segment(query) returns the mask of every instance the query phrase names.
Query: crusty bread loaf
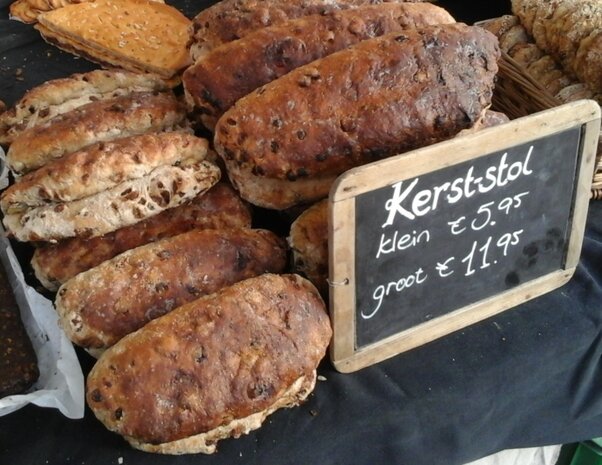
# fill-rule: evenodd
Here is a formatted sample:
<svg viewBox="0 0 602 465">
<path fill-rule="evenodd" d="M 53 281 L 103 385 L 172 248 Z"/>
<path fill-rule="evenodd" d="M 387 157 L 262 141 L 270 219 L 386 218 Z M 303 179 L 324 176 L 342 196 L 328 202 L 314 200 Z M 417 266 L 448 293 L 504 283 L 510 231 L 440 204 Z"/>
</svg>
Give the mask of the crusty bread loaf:
<svg viewBox="0 0 602 465">
<path fill-rule="evenodd" d="M 334 11 L 351 8 L 367 4 L 375 4 L 382 3 L 389 0 L 223 0 L 202 11 L 193 19 L 190 49 L 191 59 L 195 61 L 204 54 L 219 45 L 239 39 L 258 29 L 279 24 L 288 20 L 315 14 L 323 14 Z M 390 0 L 394 1 L 403 2 L 403 0 Z"/>
<path fill-rule="evenodd" d="M 251 214 L 249 208 L 227 183 L 218 183 L 204 194 L 199 195 L 188 203 L 165 211 L 146 220 L 102 236 L 88 239 L 78 237 L 64 240 L 56 244 L 49 244 L 37 248 L 34 252 L 31 264 L 39 281 L 49 290 L 55 291 L 64 283 L 78 274 L 88 270 L 128 250 L 162 239 L 174 236 L 195 229 L 220 229 L 251 227 Z"/>
<path fill-rule="evenodd" d="M 500 49 L 524 67 L 531 77 L 547 90 L 549 94 L 564 103 L 583 98 L 595 98 L 595 92 L 571 77 L 553 57 L 549 55 L 536 44 L 532 40 L 524 26 L 520 24 L 518 17 L 510 15 L 507 15 L 480 23 L 480 25 L 496 35 L 500 39 Z M 524 10 L 521 10 L 524 20 L 532 28 L 539 30 L 544 26 L 547 15 L 554 2 L 550 2 L 546 7 L 542 7 L 542 16 L 534 16 L 537 10 L 535 6 L 526 8 L 527 4 L 523 4 Z"/>
<path fill-rule="evenodd" d="M 187 159 L 199 161 L 207 159 L 208 149 L 208 141 L 183 131 L 170 132 L 143 134 L 96 144 L 52 161 L 35 171 L 24 176 L 0 195 L 0 207 L 5 214 L 20 213 L 29 209 L 50 204 L 69 202 L 82 199 L 119 185 L 124 182 L 135 180 L 147 176 L 159 166 L 176 165 Z"/>
<path fill-rule="evenodd" d="M 301 213 L 291 225 L 288 241 L 292 253 L 293 263 L 293 271 L 304 276 L 314 284 L 323 296 L 327 299 L 329 290 L 328 281 L 329 272 L 328 229 L 328 199 L 324 199 L 311 206 Z M 473 127 L 459 132 L 458 137 L 508 122 L 509 118 L 504 113 L 486 110 Z"/>
<path fill-rule="evenodd" d="M 367 39 L 410 28 L 434 24 L 454 23 L 453 17 L 443 9 L 427 3 L 387 3 L 374 5 L 367 5 L 323 15 L 311 15 L 257 30 L 238 40 L 221 45 L 200 58 L 185 71 L 182 78 L 190 108 L 196 109 L 204 125 L 210 129 L 214 128 L 217 119 L 238 100 L 252 91 L 298 67 Z"/>
<path fill-rule="evenodd" d="M 163 91 L 168 89 L 164 80 L 155 75 L 149 74 L 141 74 L 115 70 L 95 70 L 90 72 L 81 74 L 75 74 L 65 78 L 48 81 L 30 90 L 11 108 L 4 113 L 0 114 L 0 143 L 5 144 L 11 143 L 16 136 L 25 130 L 42 124 L 51 119 L 88 103 L 99 100 L 104 100 L 136 92 L 155 91 Z"/>
<path fill-rule="evenodd" d="M 109 429 L 124 436 L 134 447 L 151 452 L 168 454 L 213 453 L 219 440 L 230 437 L 237 437 L 259 427 L 266 416 L 278 408 L 295 406 L 313 390 L 318 363 L 324 356 L 332 334 L 324 303 L 315 288 L 307 281 L 298 276 L 265 274 L 233 285 L 181 307 L 123 339 L 104 354 L 90 372 L 87 382 L 87 401 L 97 418 Z M 137 393 L 132 396 L 132 385 Z"/>
<path fill-rule="evenodd" d="M 282 273 L 286 264 L 286 251 L 284 242 L 268 230 L 239 229 L 191 231 L 125 252 L 69 280 L 59 289 L 55 305 L 65 332 L 74 343 L 87 348 L 100 349 L 111 346 L 124 336 L 138 329 L 149 321 L 201 296 L 214 292 L 223 287 L 266 272 Z"/>
<path fill-rule="evenodd" d="M 81 149 L 97 142 L 105 142 L 132 135 L 174 128 L 185 120 L 185 110 L 173 94 L 142 92 L 87 104 L 51 120 L 43 125 L 29 129 L 21 133 L 12 143 L 7 153 L 7 164 L 16 174 L 24 174 L 40 167 L 52 160 Z"/>
<path fill-rule="evenodd" d="M 219 168 L 212 162 L 191 160 L 178 165 L 165 165 L 157 167 L 147 175 L 139 178 L 121 183 L 115 187 L 81 199 L 66 203 L 58 203 L 31 209 L 24 213 L 9 214 L 4 217 L 4 223 L 10 235 L 20 241 L 55 241 L 77 236 L 88 238 L 102 235 L 133 224 L 173 207 L 180 205 L 206 191 L 219 181 L 221 173 Z"/>
<path fill-rule="evenodd" d="M 325 199 L 308 208 L 292 223 L 288 240 L 293 256 L 293 266 L 294 272 L 301 274 L 311 281 L 326 299 L 328 295 L 328 277 L 329 273 L 328 242 L 328 200 Z"/>
<path fill-rule="evenodd" d="M 598 0 L 566 0 L 562 1 L 530 0 L 512 0 L 512 10 L 520 19 L 522 23 L 535 40 L 538 46 L 552 56 L 557 62 L 561 63 L 564 69 L 583 82 L 589 85 L 594 94 L 602 92 L 602 3 Z"/>
<path fill-rule="evenodd" d="M 499 55 L 496 37 L 481 28 L 455 24 L 411 30 L 368 40 L 294 70 L 243 98 L 220 118 L 216 127 L 214 144 L 219 154 L 225 161 L 229 176 L 238 188 L 245 183 L 257 185 L 266 179 L 288 181 L 291 186 L 306 180 L 310 182 L 334 177 L 352 167 L 450 138 L 461 130 L 472 126 L 486 107 L 490 104 Z M 256 198 L 252 189 L 241 189 L 241 196 L 252 203 L 282 209 L 293 206 L 286 199 L 273 197 Z M 331 184 L 324 182 L 318 196 L 312 199 L 301 196 L 300 201 L 311 201 L 326 195 Z"/>
<path fill-rule="evenodd" d="M 189 34 L 190 20 L 174 7 L 149 0 L 94 0 L 96 1 L 68 5 L 62 8 L 44 13 L 38 16 L 39 24 L 35 26 L 41 33 L 43 37 L 69 51 L 81 49 L 85 57 L 115 66 L 134 71 L 141 70 L 158 74 L 164 78 L 169 79 L 189 64 L 187 45 Z"/>
</svg>

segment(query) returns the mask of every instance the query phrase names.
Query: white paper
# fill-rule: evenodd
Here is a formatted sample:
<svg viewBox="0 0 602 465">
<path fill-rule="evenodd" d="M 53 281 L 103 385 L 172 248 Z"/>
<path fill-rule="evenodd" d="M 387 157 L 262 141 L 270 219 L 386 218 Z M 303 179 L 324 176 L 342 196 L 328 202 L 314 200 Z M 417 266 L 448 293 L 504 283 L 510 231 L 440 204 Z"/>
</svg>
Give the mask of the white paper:
<svg viewBox="0 0 602 465">
<path fill-rule="evenodd" d="M 560 454 L 561 445 L 548 446 L 537 448 L 517 449 L 505 450 L 493 455 L 489 456 L 466 465 L 555 465 Z"/>
<path fill-rule="evenodd" d="M 8 186 L 9 182 L 8 175 L 8 168 L 6 162 L 5 152 L 3 150 L 1 146 L 0 149 L 0 190 L 4 189 Z"/>
<path fill-rule="evenodd" d="M 73 419 L 82 418 L 84 414 L 84 377 L 78 360 L 72 345 L 58 325 L 58 317 L 51 302 L 25 283 L 21 268 L 2 227 L 0 225 L 0 260 L 6 271 L 20 309 L 22 319 L 37 356 L 40 373 L 40 378 L 27 393 L 0 398 L 0 416 L 8 414 L 30 403 L 43 407 L 57 408 L 66 416 Z"/>
</svg>

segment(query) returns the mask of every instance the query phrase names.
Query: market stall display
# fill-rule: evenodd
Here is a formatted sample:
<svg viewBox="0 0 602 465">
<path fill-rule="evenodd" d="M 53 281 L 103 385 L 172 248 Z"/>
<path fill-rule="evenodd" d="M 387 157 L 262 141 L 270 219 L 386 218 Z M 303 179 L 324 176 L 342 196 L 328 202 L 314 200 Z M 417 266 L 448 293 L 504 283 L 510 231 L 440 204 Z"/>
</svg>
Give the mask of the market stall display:
<svg viewBox="0 0 602 465">
<path fill-rule="evenodd" d="M 302 336 L 302 332 L 295 331 L 295 325 L 286 320 L 299 313 L 301 316 L 315 303 L 318 316 L 323 326 L 319 343 L 296 342 L 295 350 L 316 349 L 316 355 L 306 358 L 301 371 L 317 369 L 317 384 L 312 395 L 313 384 L 303 387 L 301 397 L 307 397 L 304 405 L 286 412 L 276 412 L 263 422 L 262 430 L 236 440 L 221 441 L 217 456 L 203 458 L 214 463 L 437 463 L 437 457 L 444 457 L 443 463 L 463 463 L 501 448 L 553 441 L 554 442 L 570 440 L 571 435 L 590 434 L 594 418 L 600 416 L 590 404 L 583 407 L 569 434 L 557 427 L 565 421 L 564 411 L 557 410 L 548 415 L 548 426 L 553 424 L 552 430 L 543 427 L 539 429 L 535 425 L 525 425 L 524 430 L 509 434 L 510 428 L 518 423 L 525 424 L 520 413 L 513 412 L 501 420 L 486 409 L 492 408 L 500 414 L 507 413 L 500 405 L 492 407 L 486 393 L 494 392 L 500 381 L 497 370 L 513 370 L 520 380 L 513 379 L 518 383 L 506 386 L 503 394 L 514 400 L 514 406 L 530 406 L 529 414 L 546 412 L 551 402 L 566 403 L 567 393 L 573 389 L 568 386 L 556 388 L 555 395 L 540 399 L 540 403 L 533 403 L 533 398 L 521 391 L 516 386 L 538 385 L 538 389 L 533 389 L 533 396 L 544 391 L 544 383 L 561 374 L 547 369 L 553 361 L 559 363 L 564 360 L 569 363 L 569 355 L 588 354 L 588 347 L 592 347 L 592 331 L 587 331 L 584 321 L 590 321 L 594 303 L 601 293 L 594 287 L 593 293 L 586 294 L 585 290 L 600 272 L 592 265 L 599 251 L 597 239 L 590 239 L 600 237 L 597 223 L 600 213 L 595 206 L 592 209 L 592 222 L 586 236 L 584 259 L 574 283 L 559 293 L 555 293 L 519 308 L 511 316 L 477 326 L 422 348 L 418 351 L 366 370 L 352 377 L 336 374 L 327 361 L 317 365 L 324 354 L 329 332 L 325 310 L 319 308 L 321 300 L 313 287 L 301 278 L 287 278 L 290 282 L 287 286 L 302 282 L 303 293 L 296 285 L 294 292 L 284 289 L 268 298 L 274 303 L 265 307 L 279 310 L 271 316 L 281 311 L 283 331 L 295 331 L 291 338 Z M 134 366 L 156 356 L 159 364 L 167 363 L 171 368 L 156 377 L 146 391 L 139 389 L 148 402 L 138 409 L 133 401 L 131 410 L 122 406 L 123 400 L 113 405 L 100 391 L 98 396 L 94 389 L 88 389 L 88 405 L 96 410 L 96 404 L 108 403 L 105 413 L 98 413 L 108 427 L 120 431 L 131 443 L 155 452 L 184 453 L 198 451 L 212 452 L 214 439 L 236 436 L 260 425 L 252 420 L 246 426 L 232 422 L 244 420 L 244 415 L 234 414 L 232 409 L 218 410 L 211 421 L 201 428 L 190 426 L 202 417 L 199 412 L 207 410 L 206 400 L 198 400 L 199 404 L 195 404 L 198 394 L 187 388 L 195 377 L 206 377 L 205 385 L 211 385 L 213 380 L 216 386 L 226 382 L 222 375 L 211 376 L 190 366 L 191 372 L 182 373 L 172 361 L 190 353 L 177 345 L 184 342 L 186 335 L 192 338 L 199 337 L 196 342 L 202 345 L 202 353 L 205 354 L 205 345 L 215 344 L 213 339 L 202 339 L 208 335 L 187 333 L 184 323 L 178 323 L 178 315 L 197 311 L 206 304 L 224 298 L 228 303 L 222 312 L 224 320 L 215 320 L 227 326 L 239 317 L 231 308 L 238 307 L 241 296 L 254 295 L 254 289 L 262 289 L 257 280 L 269 279 L 260 277 L 240 282 L 219 292 L 184 305 L 164 317 L 155 320 L 132 336 L 128 336 L 100 358 L 98 371 L 104 370 L 106 381 L 115 371 L 111 369 L 111 356 L 123 362 L 126 374 L 117 374 L 126 377 L 115 381 L 122 386 L 144 386 L 144 378 L 135 378 L 136 369 L 127 364 L 135 358 Z M 36 411 L 30 407 L 13 415 L 0 419 L 0 456 L 33 464 L 37 459 L 48 460 L 49 463 L 62 463 L 67 459 L 95 463 L 110 460 L 145 463 L 177 460 L 187 463 L 195 457 L 171 458 L 145 455 L 131 449 L 118 436 L 106 431 L 87 409 L 86 417 L 80 423 L 66 423 L 61 417 L 46 411 L 43 426 L 36 420 Z M 484 43 L 489 43 L 490 34 L 469 26 L 437 26 L 422 36 L 423 42 L 413 32 L 408 32 L 394 46 L 437 47 L 438 35 L 455 34 L 479 39 L 475 55 L 463 65 L 458 65 L 459 72 L 474 73 L 471 60 L 478 65 L 480 62 L 481 52 L 485 54 L 484 73 L 488 75 L 485 83 L 474 75 L 461 78 L 466 80 L 464 91 L 457 98 L 465 103 L 464 111 L 452 118 L 458 125 L 436 118 L 438 114 L 427 109 L 423 113 L 426 125 L 443 126 L 442 139 L 452 137 L 463 130 L 482 124 L 483 118 L 488 117 L 485 111 L 490 101 L 496 54 L 494 42 L 484 52 L 479 47 Z M 279 177 L 284 172 L 284 189 L 266 193 L 277 202 L 286 201 L 288 187 L 295 189 L 295 184 L 317 173 L 323 160 L 317 159 L 324 151 L 316 146 L 315 158 L 307 166 L 292 155 L 285 169 L 262 161 L 250 163 L 249 154 L 239 149 L 250 135 L 265 146 L 261 149 L 269 162 L 276 152 L 285 151 L 293 153 L 286 145 L 289 139 L 277 140 L 277 144 L 273 144 L 275 138 L 264 134 L 276 134 L 289 120 L 299 123 L 295 118 L 281 118 L 281 122 L 272 122 L 272 115 L 267 115 L 263 125 L 230 138 L 229 141 L 220 140 L 216 145 L 228 169 L 219 160 L 217 164 L 222 172 L 221 179 L 236 178 L 235 162 L 247 170 L 252 164 L 256 169 L 252 172 L 258 188 L 264 188 L 261 181 L 267 180 L 275 169 Z M 23 90 L 53 78 L 64 78 L 76 71 L 88 71 L 94 67 L 83 61 L 74 59 L 45 45 L 36 37 L 32 43 L 33 52 L 37 57 L 51 53 L 48 62 L 43 63 L 33 57 L 30 65 L 28 61 L 23 83 L 19 80 L 10 84 L 10 93 L 0 95 L 11 106 L 23 95 Z M 291 385 L 289 382 L 293 378 L 280 374 L 274 377 L 262 378 L 263 373 L 257 364 L 259 381 L 269 379 L 274 382 L 268 386 L 255 382 L 255 391 L 249 387 L 252 385 L 241 382 L 243 397 L 235 401 L 247 415 L 256 415 L 263 420 L 265 412 L 272 412 L 273 408 L 298 402 L 299 397 L 292 395 L 291 399 L 277 400 Z M 245 315 L 246 323 L 222 347 L 215 348 L 222 364 L 234 357 L 240 357 L 239 367 L 256 366 L 255 349 L 265 348 L 251 337 L 245 339 L 246 333 L 257 321 L 253 315 Z M 165 406 L 160 401 L 160 393 L 167 385 L 177 399 L 178 409 L 168 409 L 163 413 L 176 416 L 167 428 L 177 432 L 163 435 L 145 435 L 128 429 L 136 423 L 127 423 L 133 416 L 138 416 L 138 424 L 151 429 L 161 420 L 149 421 L 143 413 L 147 407 L 163 416 L 159 407 Z M 267 227 L 273 233 L 285 238 L 292 221 L 305 205 L 297 206 L 296 211 L 274 212 L 263 208 L 262 204 L 247 196 L 247 200 L 261 205 L 251 206 L 253 226 Z M 158 216 L 158 210 L 148 217 L 118 223 L 115 228 L 100 228 L 89 233 L 75 234 L 81 237 L 69 240 L 82 241 L 84 236 L 100 235 L 106 241 L 106 233 L 113 234 L 111 241 L 119 237 L 136 236 L 133 228 L 146 231 L 145 225 Z M 154 329 L 173 323 L 178 329 L 172 338 L 166 336 L 147 336 L 151 338 L 159 337 L 155 345 L 151 342 L 147 347 L 151 356 L 138 359 L 135 352 L 129 353 L 121 347 L 144 345 L 145 335 L 152 335 Z M 124 252 L 128 258 L 133 252 L 127 252 L 128 247 L 137 250 L 140 246 L 153 250 L 160 246 L 162 238 L 149 232 L 148 241 L 123 241 L 128 246 L 118 247 L 115 257 L 108 257 L 109 260 L 118 260 Z M 205 25 L 199 18 L 207 16 L 194 17 L 207 5 L 173 2 L 196 25 L 193 32 L 198 38 Z M 51 453 L 54 434 L 69 435 L 81 427 L 81 440 L 71 448 Z M 215 430 L 218 431 L 215 437 L 209 437 L 203 446 L 163 448 L 162 444 L 169 444 Z M 92 137 L 81 143 L 76 141 L 63 153 L 50 156 L 59 160 L 74 157 L 73 153 L 92 150 L 96 142 Z M 572 321 L 582 330 L 584 340 L 570 351 L 569 338 L 559 329 Z M 413 147 L 410 144 L 391 148 L 391 152 L 381 152 L 379 147 L 366 146 L 371 150 L 369 154 L 357 150 L 360 163 Z M 37 283 L 32 274 L 29 257 L 34 250 L 28 245 L 16 244 L 21 261 L 31 283 Z M 297 140 L 319 144 L 330 133 L 307 131 Z M 34 425 L 39 432 L 45 432 L 36 436 L 37 447 L 28 448 L 23 432 Z M 9 44 L 6 49 L 12 74 L 20 67 L 19 54 Z M 431 82 L 428 71 L 424 77 L 419 72 L 413 76 L 418 81 L 417 92 L 428 93 L 432 87 L 426 84 L 421 89 L 420 82 Z M 222 138 L 229 129 L 228 112 L 224 120 L 217 121 L 217 136 Z M 300 90 L 311 90 L 326 73 L 304 75 L 309 79 L 309 85 Z M 47 243 L 39 251 L 63 247 L 63 237 L 49 236 L 45 239 L 58 240 L 57 244 Z M 272 84 L 268 84 L 268 90 L 281 85 L 283 96 L 293 88 L 278 81 L 292 74 L 277 78 Z M 93 361 L 82 351 L 78 351 L 85 373 L 89 373 Z M 367 77 L 382 84 L 383 92 L 387 92 L 386 73 Z M 103 147 L 122 144 L 124 137 L 99 142 Z M 273 346 L 272 356 L 285 360 L 288 352 Z M 427 452 L 416 448 L 418 444 L 424 444 L 429 437 L 435 444 Z M 39 72 L 56 58 L 59 67 L 51 72 Z M 235 264 L 247 265 L 247 254 L 236 254 Z M 347 115 L 341 110 L 341 124 L 348 129 L 355 130 L 343 122 L 353 126 L 354 121 L 344 119 Z M 541 315 L 541 308 L 556 307 L 557 311 L 545 318 Z M 537 364 L 540 368 L 529 373 L 529 367 L 533 368 L 533 349 L 539 354 Z M 38 239 L 39 230 L 21 235 L 23 239 Z M 43 166 L 46 162 L 30 166 L 34 175 L 38 169 L 53 171 Z M 197 127 L 198 132 L 211 143 L 214 136 Z M 19 208 L 22 203 L 34 208 L 21 200 L 10 203 L 6 208 Z M 30 129 L 30 143 L 35 145 L 36 132 L 42 129 Z M 374 39 L 374 44 L 354 45 L 358 51 L 363 47 L 368 51 L 379 39 Z M 499 339 L 500 334 L 513 340 L 512 348 Z M 310 108 L 301 96 L 288 99 Z M 340 99 L 331 99 L 329 105 L 333 109 L 340 107 Z M 249 410 L 256 392 L 262 400 Z M 461 368 L 455 368 L 456 355 L 464 360 Z M 352 88 L 358 90 L 358 97 L 361 97 L 361 79 Z M 225 365 L 236 376 L 240 374 L 234 365 Z M 181 89 L 175 92 L 178 105 L 182 102 Z M 55 288 L 63 278 L 49 278 Z M 24 173 L 22 180 L 26 180 L 28 175 L 21 169 L 12 165 L 19 174 Z M 181 399 L 190 394 L 190 409 Z M 300 372 L 295 364 L 289 364 L 299 379 Z M 485 423 L 495 423 L 496 429 L 485 429 Z M 294 302 L 281 303 L 283 296 L 289 296 Z M 52 210 L 66 201 L 57 198 Z M 474 409 L 469 411 L 466 401 L 472 399 Z M 11 445 L 4 446 L 10 428 Z M 324 196 L 328 190 L 321 191 L 315 196 L 315 200 Z M 99 265 L 94 263 L 91 269 L 83 273 L 95 272 Z M 78 279 L 77 276 L 64 278 L 68 289 L 70 279 Z M 140 131 L 146 135 L 132 137 L 150 137 L 147 129 Z M 213 156 L 209 151 L 207 163 L 213 163 Z M 575 321 L 575 307 L 582 313 Z M 491 439 L 502 431 L 499 442 Z M 256 19 L 269 18 L 269 14 L 256 16 Z M 173 237 L 181 237 L 182 234 L 197 234 L 184 231 Z M 220 18 L 219 6 L 212 11 Z M 207 186 L 207 197 L 215 187 Z M 125 400 L 134 389 L 126 389 Z M 371 125 L 357 125 L 364 131 Z M 220 371 L 218 363 L 209 368 Z M 211 318 L 221 316 L 217 309 Z M 235 110 L 247 102 L 233 105 Z M 22 37 L 32 38 L 26 30 Z M 354 57 L 360 53 L 355 51 L 348 54 Z M 341 154 L 328 153 L 336 159 Z M 456 440 L 449 442 L 449 436 L 455 436 Z M 236 122 L 244 116 L 236 114 Z M 234 27 L 223 28 L 230 33 Z M 422 143 L 433 142 L 427 137 Z M 281 3 L 279 12 L 286 10 Z M 561 370 L 565 376 L 570 369 Z M 537 334 L 545 334 L 546 337 L 538 338 Z M 366 448 L 365 444 L 373 444 L 372 448 Z M 217 233 L 204 233 L 216 237 Z M 541 384 L 533 382 L 539 377 Z M 273 334 L 281 337 L 282 331 Z M 299 292 L 298 299 L 291 298 Z M 220 128 L 224 128 L 223 135 L 220 135 Z M 309 200 L 310 197 L 302 197 L 301 200 Z M 167 82 L 170 87 L 175 81 Z M 36 204 L 35 209 L 44 207 Z M 138 283 L 143 287 L 147 282 Z M 164 213 L 170 212 L 172 205 Z M 281 103 L 288 101 L 283 97 Z M 81 110 L 69 109 L 68 112 Z M 440 31 L 432 35 L 433 30 Z M 293 203 L 299 203 L 299 197 Z M 269 311 L 261 307 L 262 312 Z"/>
</svg>

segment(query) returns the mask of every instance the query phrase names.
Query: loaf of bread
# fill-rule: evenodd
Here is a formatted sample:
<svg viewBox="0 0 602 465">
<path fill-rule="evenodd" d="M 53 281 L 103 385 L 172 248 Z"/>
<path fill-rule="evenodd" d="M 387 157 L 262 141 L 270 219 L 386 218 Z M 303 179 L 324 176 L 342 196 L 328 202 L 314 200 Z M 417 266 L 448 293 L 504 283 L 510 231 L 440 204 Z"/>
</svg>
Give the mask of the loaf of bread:
<svg viewBox="0 0 602 465">
<path fill-rule="evenodd" d="M 73 4 L 41 14 L 37 18 L 39 22 L 35 27 L 39 30 L 45 40 L 63 49 L 104 65 L 114 66 L 137 72 L 148 72 L 155 73 L 166 79 L 170 79 L 190 63 L 187 47 L 189 36 L 190 20 L 174 7 L 149 0 L 97 0 L 90 2 Z"/>
<path fill-rule="evenodd" d="M 138 92 L 166 91 L 167 87 L 165 81 L 153 74 L 140 74 L 115 70 L 97 70 L 86 73 L 72 75 L 68 77 L 49 81 L 28 91 L 14 106 L 5 112 L 0 114 L 0 144 L 10 144 L 16 136 L 25 130 L 43 124 L 51 119 L 94 101 L 109 99 Z"/>
<path fill-rule="evenodd" d="M 39 377 L 39 372 L 36 355 L 21 320 L 18 307 L 5 271 L 0 263 L 0 398 L 11 395 L 21 393 L 33 385 Z"/>
<path fill-rule="evenodd" d="M 225 162 L 230 178 L 245 200 L 267 208 L 284 209 L 302 202 L 311 202 L 326 196 L 334 178 L 350 168 L 449 138 L 474 124 L 491 101 L 499 53 L 496 37 L 483 29 L 459 24 L 451 24 L 416 29 L 368 40 L 296 69 L 241 99 L 221 117 L 216 126 L 214 146 Z"/>
<path fill-rule="evenodd" d="M 328 297 L 329 289 L 328 281 L 329 271 L 329 259 L 328 240 L 329 236 L 328 223 L 328 200 L 324 199 L 309 207 L 300 214 L 291 225 L 290 232 L 287 240 L 292 253 L 293 265 L 293 271 L 300 274 L 310 280 L 317 288 L 325 299 Z M 473 127 L 460 132 L 457 137 L 465 135 L 485 129 L 507 123 L 509 119 L 504 113 L 486 110 Z"/>
<path fill-rule="evenodd" d="M 85 198 L 65 203 L 58 203 L 31 209 L 23 213 L 8 214 L 4 218 L 4 224 L 11 236 L 20 241 L 48 241 L 53 242 L 72 237 L 90 238 L 103 235 L 136 223 L 170 208 L 178 206 L 207 191 L 220 180 L 221 171 L 213 162 L 190 159 L 180 164 L 159 166 L 147 175 L 133 180 L 123 182 L 116 186 Z"/>
<path fill-rule="evenodd" d="M 258 29 L 279 24 L 288 20 L 315 14 L 324 14 L 334 11 L 356 7 L 362 5 L 383 3 L 389 0 L 223 0 L 200 12 L 192 21 L 192 31 L 190 45 L 191 60 L 195 61 L 204 54 L 219 45 L 239 39 Z M 391 0 L 399 3 L 405 0 Z"/>
<path fill-rule="evenodd" d="M 91 102 L 55 118 L 42 125 L 24 131 L 14 139 L 7 153 L 7 162 L 10 169 L 17 174 L 21 175 L 38 168 L 53 160 L 98 142 L 104 142 L 142 133 L 172 129 L 183 123 L 185 119 L 185 109 L 171 92 L 162 93 L 142 92 L 100 101 Z"/>
<path fill-rule="evenodd" d="M 208 229 L 191 231 L 125 252 L 69 280 L 59 289 L 55 305 L 65 332 L 74 343 L 86 348 L 103 349 L 112 345 L 124 336 L 140 328 L 149 321 L 201 296 L 212 293 L 221 288 L 239 281 L 268 272 L 278 273 L 283 271 L 286 264 L 286 248 L 283 240 L 266 230 L 241 229 L 215 230 Z"/>
<path fill-rule="evenodd" d="M 562 64 L 563 68 L 584 83 L 588 84 L 594 93 L 602 93 L 602 3 L 598 0 L 575 0 L 557 1 L 535 0 L 512 0 L 512 11 L 518 16 L 528 32 L 532 35 L 538 46 L 549 54 L 558 62 Z"/>
<path fill-rule="evenodd" d="M 128 250 L 162 239 L 174 236 L 195 229 L 214 229 L 247 228 L 251 226 L 251 214 L 248 206 L 227 183 L 218 183 L 204 194 L 199 195 L 186 204 L 165 211 L 148 219 L 105 235 L 88 239 L 77 237 L 38 247 L 34 252 L 31 264 L 38 279 L 47 290 L 55 291 L 64 283 L 78 274 L 88 270 Z"/>
<path fill-rule="evenodd" d="M 239 283 L 185 305 L 154 321 L 109 349 L 94 366 L 87 380 L 87 402 L 98 419 L 109 429 L 123 436 L 133 447 L 150 452 L 167 454 L 214 453 L 219 440 L 242 435 L 260 427 L 267 416 L 279 408 L 295 406 L 305 399 L 314 388 L 318 363 L 324 357 L 332 332 L 323 301 L 314 287 L 299 276 L 266 274 Z"/>
<path fill-rule="evenodd" d="M 583 98 L 590 98 L 602 100 L 597 94 L 586 85 L 573 78 L 563 69 L 561 65 L 537 45 L 530 36 L 525 28 L 520 22 L 518 16 L 508 15 L 507 15 L 480 23 L 480 25 L 496 35 L 500 42 L 500 49 L 505 52 L 519 64 L 523 66 L 526 72 L 553 96 L 561 102 L 566 103 Z M 533 27 L 540 27 L 541 22 L 535 22 L 530 10 L 527 22 Z"/>
<path fill-rule="evenodd" d="M 185 132 L 175 130 L 174 132 L 152 133 L 127 137 L 108 142 L 98 143 L 55 160 L 24 176 L 0 195 L 0 207 L 5 214 L 20 213 L 32 208 L 74 201 L 86 198 L 117 186 L 122 183 L 146 177 L 158 167 L 181 164 L 185 160 L 206 160 L 208 153 L 208 141 Z"/>
<path fill-rule="evenodd" d="M 301 274 L 311 281 L 326 299 L 328 295 L 329 258 L 328 253 L 328 200 L 325 199 L 308 208 L 292 223 L 288 240 L 289 245 L 292 252 L 294 272 Z"/>
<path fill-rule="evenodd" d="M 182 78 L 189 106 L 197 111 L 203 124 L 210 129 L 214 128 L 217 119 L 238 100 L 252 91 L 296 68 L 370 38 L 425 25 L 453 23 L 454 19 L 443 9 L 430 4 L 396 3 L 373 4 L 322 15 L 311 15 L 253 31 L 241 39 L 224 44 L 201 57 L 185 71 Z"/>
</svg>

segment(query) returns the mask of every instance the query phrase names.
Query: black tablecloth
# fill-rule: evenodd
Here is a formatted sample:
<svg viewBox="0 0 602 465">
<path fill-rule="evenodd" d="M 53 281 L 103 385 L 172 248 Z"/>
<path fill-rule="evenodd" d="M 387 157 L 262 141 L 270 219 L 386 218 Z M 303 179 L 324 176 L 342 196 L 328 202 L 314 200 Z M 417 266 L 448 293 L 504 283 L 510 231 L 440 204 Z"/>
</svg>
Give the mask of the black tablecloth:
<svg viewBox="0 0 602 465">
<path fill-rule="evenodd" d="M 117 464 L 179 464 L 342 464 L 451 465 L 464 463 L 507 448 L 566 443 L 602 435 L 602 272 L 602 202 L 591 202 L 581 262 L 574 277 L 566 286 L 490 319 L 351 375 L 337 374 L 326 360 L 318 371 L 324 378 L 304 406 L 272 414 L 261 429 L 239 439 L 222 441 L 217 455 L 172 457 L 150 455 L 131 449 L 120 437 L 109 432 L 87 410 L 84 420 L 66 420 L 58 411 L 30 406 L 0 419 L 0 464 Z M 31 86 L 44 80 L 95 67 L 84 60 L 77 60 L 42 43 L 30 27 L 6 21 L 6 9 L 0 17 L 0 98 L 10 103 Z M 507 7 L 505 2 L 492 6 L 474 7 L 467 2 L 446 2 L 451 11 L 468 22 L 500 14 Z M 191 16 L 207 3 L 187 1 L 176 4 Z M 86 372 L 93 362 L 87 355 L 79 354 Z"/>
</svg>

